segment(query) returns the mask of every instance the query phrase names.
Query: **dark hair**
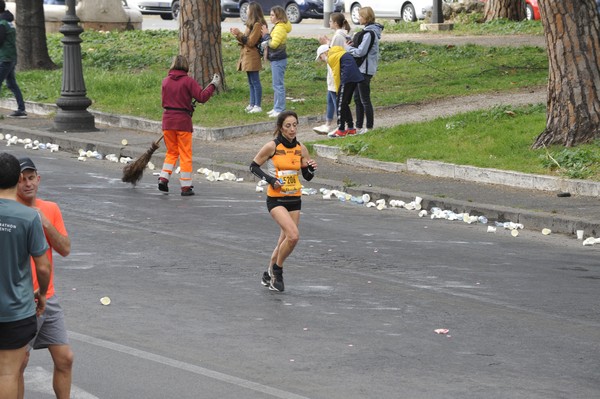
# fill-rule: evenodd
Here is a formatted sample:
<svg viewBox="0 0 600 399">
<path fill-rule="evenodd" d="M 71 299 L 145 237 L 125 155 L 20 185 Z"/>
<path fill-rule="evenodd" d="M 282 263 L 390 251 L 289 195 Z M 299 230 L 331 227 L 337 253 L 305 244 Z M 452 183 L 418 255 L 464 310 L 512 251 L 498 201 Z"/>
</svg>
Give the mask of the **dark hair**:
<svg viewBox="0 0 600 399">
<path fill-rule="evenodd" d="M 282 132 L 282 127 L 284 122 L 287 117 L 292 116 L 296 119 L 297 123 L 298 121 L 298 117 L 295 111 L 284 111 L 280 113 L 279 113 L 276 124 L 276 129 L 274 133 L 274 136 L 276 136 Z"/>
<path fill-rule="evenodd" d="M 0 0 L 0 13 L 4 12 L 6 9 L 6 5 L 4 0 Z"/>
<path fill-rule="evenodd" d="M 344 14 L 340 12 L 335 12 L 330 14 L 330 18 L 335 24 L 341 28 L 342 28 L 348 32 L 350 32 L 351 28 Z"/>
<path fill-rule="evenodd" d="M 9 189 L 15 187 L 18 183 L 20 178 L 21 172 L 20 165 L 18 159 L 11 154 L 5 152 L 0 154 L 0 190 Z"/>
</svg>

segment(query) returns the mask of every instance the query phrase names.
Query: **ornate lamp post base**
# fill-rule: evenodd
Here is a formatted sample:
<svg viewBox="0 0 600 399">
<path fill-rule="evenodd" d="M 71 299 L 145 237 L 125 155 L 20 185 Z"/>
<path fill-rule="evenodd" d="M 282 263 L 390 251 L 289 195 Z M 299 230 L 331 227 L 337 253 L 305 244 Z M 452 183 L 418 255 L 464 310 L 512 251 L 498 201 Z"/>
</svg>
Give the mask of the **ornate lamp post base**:
<svg viewBox="0 0 600 399">
<path fill-rule="evenodd" d="M 79 36 L 84 31 L 79 25 L 79 19 L 75 13 L 75 0 L 67 0 L 68 9 L 63 21 L 64 25 L 60 28 L 60 32 L 64 34 L 64 38 L 61 40 L 63 44 L 63 75 L 61 92 L 61 96 L 57 101 L 58 111 L 54 121 L 54 130 L 61 131 L 75 131 L 79 132 L 96 130 L 95 125 L 94 116 L 86 110 L 91 104 L 91 100 L 86 97 L 86 92 L 82 69 L 81 54 L 81 48 L 80 44 L 82 41 Z"/>
</svg>

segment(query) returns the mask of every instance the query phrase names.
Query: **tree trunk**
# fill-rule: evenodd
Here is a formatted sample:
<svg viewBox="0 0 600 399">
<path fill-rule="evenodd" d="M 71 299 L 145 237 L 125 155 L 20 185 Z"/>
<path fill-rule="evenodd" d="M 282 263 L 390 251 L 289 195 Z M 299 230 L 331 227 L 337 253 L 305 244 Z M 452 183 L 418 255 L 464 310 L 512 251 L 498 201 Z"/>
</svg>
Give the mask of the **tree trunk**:
<svg viewBox="0 0 600 399">
<path fill-rule="evenodd" d="M 523 21 L 526 17 L 525 0 L 488 0 L 484 9 L 484 16 L 485 22 L 502 18 L 515 21 Z"/>
<path fill-rule="evenodd" d="M 600 22 L 595 0 L 550 0 L 538 2 L 545 35 L 549 62 L 549 71 L 546 128 L 536 139 L 531 147 L 539 148 L 553 144 L 560 144 L 568 147 L 587 142 L 600 137 Z"/>
<path fill-rule="evenodd" d="M 211 81 L 214 73 L 220 74 L 222 78 L 222 87 L 225 87 L 225 80 L 221 48 L 221 7 L 219 1 L 211 0 L 181 0 L 179 19 L 180 28 L 179 37 L 180 41 L 179 48 L 180 54 L 186 57 L 190 64 L 190 75 L 204 87 Z"/>
<path fill-rule="evenodd" d="M 46 38 L 44 10 L 42 0 L 16 0 L 16 20 L 17 38 L 16 42 L 17 46 L 18 61 L 17 70 L 50 69 L 56 69 L 57 67 L 49 57 Z"/>
</svg>

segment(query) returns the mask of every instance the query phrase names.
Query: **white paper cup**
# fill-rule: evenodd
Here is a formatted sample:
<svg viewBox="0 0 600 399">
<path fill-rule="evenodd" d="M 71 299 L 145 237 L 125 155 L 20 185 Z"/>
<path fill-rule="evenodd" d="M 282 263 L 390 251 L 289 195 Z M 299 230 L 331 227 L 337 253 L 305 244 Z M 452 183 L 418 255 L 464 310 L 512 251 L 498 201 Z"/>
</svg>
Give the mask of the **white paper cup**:
<svg viewBox="0 0 600 399">
<path fill-rule="evenodd" d="M 583 240 L 584 234 L 584 230 L 578 230 L 576 231 L 577 239 L 579 240 Z"/>
</svg>

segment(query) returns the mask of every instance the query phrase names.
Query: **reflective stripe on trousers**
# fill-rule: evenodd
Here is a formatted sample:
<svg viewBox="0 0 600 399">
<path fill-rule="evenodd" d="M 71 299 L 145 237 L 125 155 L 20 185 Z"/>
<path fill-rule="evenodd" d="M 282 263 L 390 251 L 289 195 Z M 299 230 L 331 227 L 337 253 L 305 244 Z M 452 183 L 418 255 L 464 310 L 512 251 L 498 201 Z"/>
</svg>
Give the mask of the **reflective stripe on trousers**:
<svg viewBox="0 0 600 399">
<path fill-rule="evenodd" d="M 160 176 L 164 178 L 169 179 L 173 171 L 174 166 L 179 158 L 180 172 L 180 181 L 181 187 L 188 187 L 192 185 L 192 133 L 188 132 L 173 130 L 164 130 L 163 133 L 167 151 Z"/>
</svg>

